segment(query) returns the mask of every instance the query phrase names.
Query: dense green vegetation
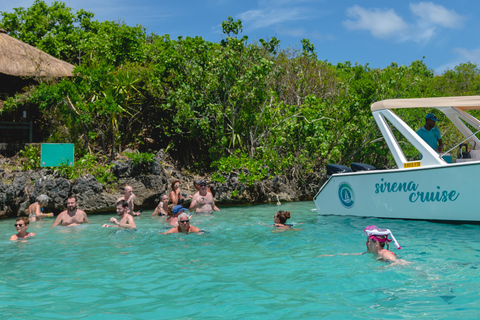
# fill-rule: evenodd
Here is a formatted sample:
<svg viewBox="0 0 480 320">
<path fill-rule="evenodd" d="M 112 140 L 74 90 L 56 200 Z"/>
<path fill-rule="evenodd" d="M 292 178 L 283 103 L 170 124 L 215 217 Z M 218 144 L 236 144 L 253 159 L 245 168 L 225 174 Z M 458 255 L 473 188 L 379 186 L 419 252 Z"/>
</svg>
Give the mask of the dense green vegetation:
<svg viewBox="0 0 480 320">
<path fill-rule="evenodd" d="M 217 179 L 222 179 L 221 173 L 238 171 L 245 182 L 251 183 L 274 174 L 286 174 L 300 180 L 308 173 L 322 171 L 327 163 L 365 162 L 381 167 L 392 166 L 393 162 L 370 113 L 370 105 L 375 101 L 391 98 L 426 97 L 479 94 L 480 72 L 476 64 L 462 64 L 437 76 L 421 60 L 413 61 L 409 66 L 393 64 L 383 69 L 344 62 L 335 65 L 322 60 L 308 39 L 301 40 L 302 49 L 280 48 L 278 39 L 262 40 L 257 43 L 248 43 L 248 37 L 242 34 L 242 23 L 229 17 L 222 25 L 225 38 L 218 43 L 207 42 L 200 37 L 171 39 L 168 35 L 147 34 L 142 26 L 130 27 L 121 22 L 99 22 L 94 20 L 94 14 L 83 10 L 75 11 L 58 2 L 48 5 L 43 1 L 36 0 L 30 8 L 18 8 L 12 13 L 1 12 L 0 26 L 14 37 L 37 47 L 52 55 L 76 65 L 74 78 L 57 81 L 45 81 L 27 92 L 8 99 L 0 112 L 6 113 L 22 107 L 39 108 L 46 123 L 50 123 L 45 140 L 52 142 L 75 142 L 79 157 L 89 153 L 109 155 L 129 147 L 152 152 L 162 148 L 182 165 L 191 170 L 217 170 Z M 423 124 L 424 111 L 401 111 L 402 117 L 415 128 Z M 415 157 L 415 151 L 406 147 L 407 156 Z"/>
</svg>

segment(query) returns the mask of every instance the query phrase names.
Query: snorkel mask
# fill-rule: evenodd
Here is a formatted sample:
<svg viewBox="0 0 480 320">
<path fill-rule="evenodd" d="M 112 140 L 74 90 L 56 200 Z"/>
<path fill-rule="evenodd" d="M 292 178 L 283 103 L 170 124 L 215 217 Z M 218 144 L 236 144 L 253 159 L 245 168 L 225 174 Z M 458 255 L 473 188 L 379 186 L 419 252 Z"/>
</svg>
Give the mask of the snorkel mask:
<svg viewBox="0 0 480 320">
<path fill-rule="evenodd" d="M 394 243 L 397 248 L 397 249 L 401 249 L 401 247 L 389 229 L 380 229 L 376 226 L 367 226 L 364 231 L 369 238 L 380 242 L 390 242 L 393 240 Z M 387 239 L 389 235 L 393 239 Z"/>
</svg>

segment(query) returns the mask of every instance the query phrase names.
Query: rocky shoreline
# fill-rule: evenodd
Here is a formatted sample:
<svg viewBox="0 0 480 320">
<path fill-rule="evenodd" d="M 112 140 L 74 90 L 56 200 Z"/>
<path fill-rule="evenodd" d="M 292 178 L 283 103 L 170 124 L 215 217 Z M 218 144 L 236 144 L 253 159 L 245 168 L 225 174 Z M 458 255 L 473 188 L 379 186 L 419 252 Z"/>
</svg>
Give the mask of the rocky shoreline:
<svg viewBox="0 0 480 320">
<path fill-rule="evenodd" d="M 119 160 L 113 162 L 112 172 L 118 180 L 115 190 L 108 190 L 90 174 L 73 180 L 69 180 L 61 176 L 53 169 L 45 169 L 24 171 L 20 170 L 6 171 L 0 168 L 0 218 L 7 218 L 21 216 L 38 195 L 45 194 L 51 199 L 45 210 L 57 214 L 64 210 L 67 197 L 74 194 L 77 198 L 80 208 L 90 214 L 115 211 L 116 198 L 123 196 L 123 186 L 131 185 L 136 196 L 135 203 L 135 209 L 153 209 L 159 201 L 161 194 L 170 192 L 170 183 L 174 180 L 180 180 L 182 184 L 182 194 L 193 195 L 196 191 L 193 186 L 194 181 L 199 179 L 199 176 L 185 175 L 174 167 L 169 165 L 162 166 L 165 156 L 162 150 L 155 155 L 155 161 L 147 164 L 143 163 L 136 165 L 130 160 L 123 161 Z M 209 186 L 214 194 L 216 205 L 232 205 L 287 202 L 305 200 L 311 200 L 318 190 L 319 185 L 325 180 L 325 176 L 320 174 L 312 174 L 300 182 L 293 178 L 280 175 L 255 183 L 252 187 L 240 182 L 236 173 L 230 173 L 225 177 L 226 183 L 210 181 Z"/>
</svg>

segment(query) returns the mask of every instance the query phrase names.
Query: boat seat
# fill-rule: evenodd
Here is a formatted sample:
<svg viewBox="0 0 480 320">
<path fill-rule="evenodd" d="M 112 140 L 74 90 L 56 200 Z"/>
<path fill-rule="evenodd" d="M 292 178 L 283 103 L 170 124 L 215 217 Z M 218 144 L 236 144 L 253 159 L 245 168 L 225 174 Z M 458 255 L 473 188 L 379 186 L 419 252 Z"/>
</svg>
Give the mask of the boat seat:
<svg viewBox="0 0 480 320">
<path fill-rule="evenodd" d="M 329 177 L 333 174 L 336 174 L 348 172 L 352 172 L 352 169 L 346 166 L 341 165 L 337 164 L 331 164 L 327 165 L 327 177 Z"/>
<path fill-rule="evenodd" d="M 376 170 L 376 167 L 375 167 L 371 165 L 360 163 L 351 163 L 351 170 L 352 168 L 353 172 L 364 171 Z"/>
</svg>

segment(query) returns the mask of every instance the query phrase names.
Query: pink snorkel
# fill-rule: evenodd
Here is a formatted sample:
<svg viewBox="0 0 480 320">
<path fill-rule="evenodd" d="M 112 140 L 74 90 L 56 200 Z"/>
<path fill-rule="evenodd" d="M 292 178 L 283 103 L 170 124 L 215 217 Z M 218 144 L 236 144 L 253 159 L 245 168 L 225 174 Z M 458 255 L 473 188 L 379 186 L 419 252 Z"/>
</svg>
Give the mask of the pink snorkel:
<svg viewBox="0 0 480 320">
<path fill-rule="evenodd" d="M 376 226 L 372 225 L 374 226 L 369 226 L 365 228 L 365 232 L 367 236 L 368 237 L 374 240 L 381 242 L 390 242 L 393 240 L 394 243 L 397 248 L 397 249 L 401 249 L 401 247 L 389 229 L 380 229 Z M 388 239 L 388 236 L 391 236 L 392 240 Z"/>
</svg>

